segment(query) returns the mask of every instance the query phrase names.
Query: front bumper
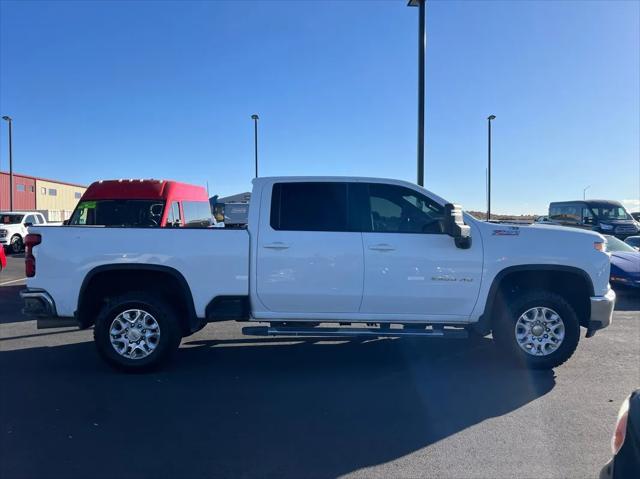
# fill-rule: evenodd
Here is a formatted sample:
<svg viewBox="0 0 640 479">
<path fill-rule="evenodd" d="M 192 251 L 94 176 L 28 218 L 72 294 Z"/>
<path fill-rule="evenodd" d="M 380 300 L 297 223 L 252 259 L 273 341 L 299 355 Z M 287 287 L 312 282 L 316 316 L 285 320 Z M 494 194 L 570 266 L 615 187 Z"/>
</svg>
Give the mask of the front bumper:
<svg viewBox="0 0 640 479">
<path fill-rule="evenodd" d="M 587 329 L 586 337 L 592 337 L 596 331 L 608 327 L 611 323 L 615 305 L 616 295 L 613 289 L 609 289 L 609 291 L 603 296 L 590 297 L 591 309 L 591 314 Z"/>
<path fill-rule="evenodd" d="M 616 285 L 628 287 L 633 288 L 640 288 L 640 276 L 631 277 L 613 276 L 609 279 L 611 283 Z"/>
<path fill-rule="evenodd" d="M 39 289 L 27 289 L 20 291 L 20 295 L 23 300 L 24 304 L 22 311 L 24 315 L 37 320 L 37 329 L 43 329 L 63 327 L 78 326 L 78 322 L 75 318 L 63 317 L 58 316 L 56 310 L 55 303 L 51 296 L 45 290 Z"/>
</svg>

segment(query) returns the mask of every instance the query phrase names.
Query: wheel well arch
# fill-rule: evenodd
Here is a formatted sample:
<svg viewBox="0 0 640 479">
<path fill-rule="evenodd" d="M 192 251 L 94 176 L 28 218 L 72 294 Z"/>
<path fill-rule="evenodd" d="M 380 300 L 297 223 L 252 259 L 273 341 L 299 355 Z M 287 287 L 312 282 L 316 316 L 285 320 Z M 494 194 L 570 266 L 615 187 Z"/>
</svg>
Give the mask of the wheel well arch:
<svg viewBox="0 0 640 479">
<path fill-rule="evenodd" d="M 592 281 L 588 273 L 580 268 L 560 265 L 522 265 L 509 267 L 500 271 L 495 277 L 491 285 L 482 318 L 485 328 L 491 329 L 491 322 L 500 312 L 512 296 L 525 289 L 539 288 L 555 292 L 562 295 L 575 310 L 581 325 L 587 327 L 590 316 L 590 297 L 594 295 L 594 289 Z"/>
<path fill-rule="evenodd" d="M 174 268 L 159 265 L 121 264 L 98 266 L 88 272 L 84 279 L 79 292 L 77 310 L 75 314 L 81 326 L 86 328 L 92 326 L 100 310 L 109 298 L 130 291 L 142 290 L 161 294 L 163 298 L 173 306 L 178 314 L 183 335 L 187 335 L 199 329 L 201 323 L 197 317 L 190 288 L 184 276 Z"/>
</svg>

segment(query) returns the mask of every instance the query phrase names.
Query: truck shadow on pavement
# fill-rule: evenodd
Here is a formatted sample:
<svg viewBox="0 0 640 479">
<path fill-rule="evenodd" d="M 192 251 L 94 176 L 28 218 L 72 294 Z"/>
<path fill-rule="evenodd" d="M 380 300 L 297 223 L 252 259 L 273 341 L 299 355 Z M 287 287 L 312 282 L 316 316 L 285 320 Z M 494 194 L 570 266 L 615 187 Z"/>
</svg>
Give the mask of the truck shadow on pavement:
<svg viewBox="0 0 640 479">
<path fill-rule="evenodd" d="M 615 311 L 640 311 L 640 289 L 634 289 L 628 288 L 626 289 L 620 288 L 615 289 L 617 295 L 616 300 Z"/>
<path fill-rule="evenodd" d="M 23 285 L 12 285 L 10 286 L 0 286 L 0 324 L 28 321 L 31 319 L 21 314 L 22 302 L 18 292 L 26 287 Z"/>
<path fill-rule="evenodd" d="M 3 385 L 1 389 L 0 474 L 3 478 L 40 476 L 55 477 L 334 477 L 401 458 L 485 420 L 511 412 L 548 393 L 555 385 L 553 372 L 536 372 L 510 366 L 487 339 L 472 341 L 426 340 L 322 341 L 268 338 L 221 340 L 195 340 L 187 337 L 169 369 L 140 376 L 113 372 L 98 359 L 91 342 L 0 352 Z M 413 471 L 418 475 L 429 475 L 429 471 Z"/>
</svg>

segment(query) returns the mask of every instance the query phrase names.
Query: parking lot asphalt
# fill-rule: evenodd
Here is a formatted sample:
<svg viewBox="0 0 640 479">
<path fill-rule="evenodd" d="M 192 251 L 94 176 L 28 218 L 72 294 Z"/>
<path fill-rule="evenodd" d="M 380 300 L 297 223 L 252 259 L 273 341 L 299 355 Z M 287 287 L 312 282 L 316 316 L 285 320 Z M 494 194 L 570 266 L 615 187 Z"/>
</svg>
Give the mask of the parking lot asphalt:
<svg viewBox="0 0 640 479">
<path fill-rule="evenodd" d="M 89 332 L 65 329 L 39 331 L 20 315 L 19 290 L 25 285 L 19 280 L 0 287 L 0 478 L 48 477 L 82 478 L 145 477 L 448 477 L 455 478 L 522 477 L 594 477 L 609 456 L 609 443 L 617 410 L 625 396 L 640 385 L 640 298 L 621 291 L 613 325 L 590 339 L 581 339 L 577 352 L 565 365 L 548 372 L 526 371 L 510 364 L 496 351 L 491 340 L 411 340 L 325 341 L 243 337 L 238 323 L 217 323 L 184 340 L 172 364 L 160 372 L 133 375 L 114 372 L 97 357 Z M 9 267 L 0 274 L 0 284 L 22 278 L 22 258 L 9 258 Z"/>
</svg>

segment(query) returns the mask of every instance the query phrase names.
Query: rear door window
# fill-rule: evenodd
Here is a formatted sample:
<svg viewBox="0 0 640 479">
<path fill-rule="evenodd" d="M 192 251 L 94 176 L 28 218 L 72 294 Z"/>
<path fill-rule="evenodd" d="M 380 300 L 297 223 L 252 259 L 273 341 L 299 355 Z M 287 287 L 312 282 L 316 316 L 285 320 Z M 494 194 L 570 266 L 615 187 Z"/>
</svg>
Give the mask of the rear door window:
<svg viewBox="0 0 640 479">
<path fill-rule="evenodd" d="M 272 228 L 276 230 L 295 231 L 322 231 L 341 232 L 348 231 L 347 216 L 347 184 L 340 182 L 294 182 L 290 183 L 277 183 L 273 185 L 270 222 Z"/>
</svg>

